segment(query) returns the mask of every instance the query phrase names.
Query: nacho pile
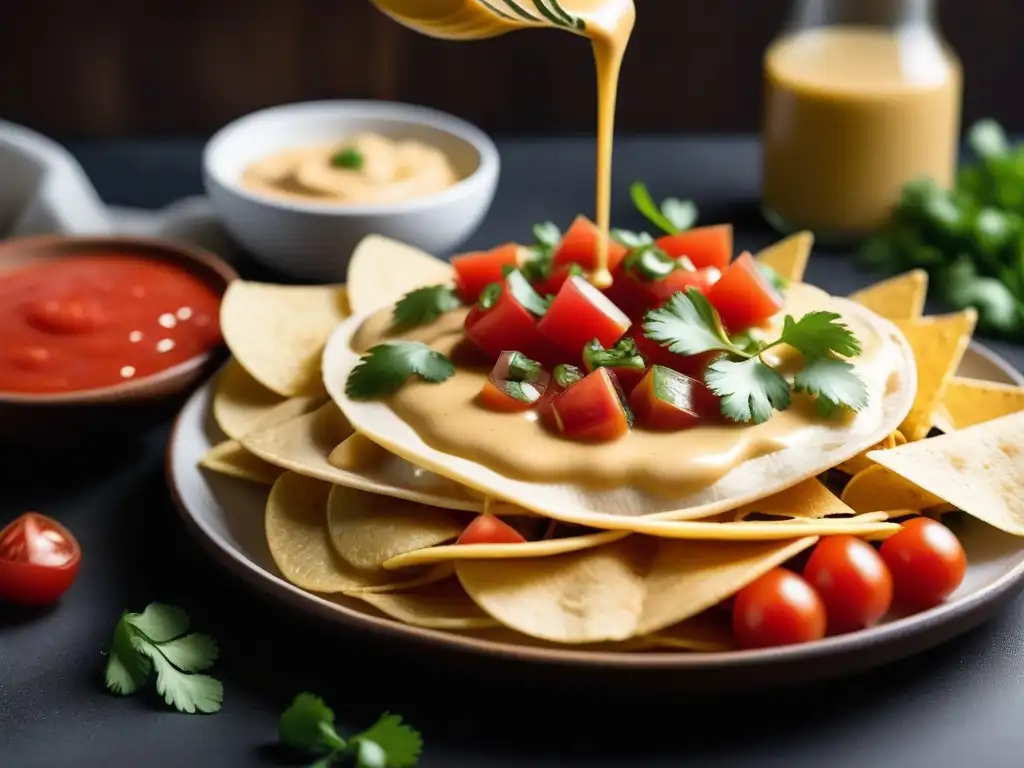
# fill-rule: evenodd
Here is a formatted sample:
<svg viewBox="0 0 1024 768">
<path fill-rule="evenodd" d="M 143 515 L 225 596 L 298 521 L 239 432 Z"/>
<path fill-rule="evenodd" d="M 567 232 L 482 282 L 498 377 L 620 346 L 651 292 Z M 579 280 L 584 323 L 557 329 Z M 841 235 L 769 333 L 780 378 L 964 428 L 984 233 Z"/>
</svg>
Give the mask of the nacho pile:
<svg viewBox="0 0 1024 768">
<path fill-rule="evenodd" d="M 223 302 L 222 327 L 233 357 L 216 380 L 211 416 L 224 437 L 200 463 L 205 469 L 268 487 L 264 526 L 270 551 L 283 578 L 310 593 L 351 597 L 399 623 L 451 632 L 470 632 L 526 645 L 566 645 L 627 653 L 728 651 L 736 644 L 723 604 L 776 567 L 800 564 L 823 538 L 844 535 L 879 543 L 896 534 L 905 520 L 957 510 L 1010 534 L 1024 536 L 1024 388 L 957 376 L 977 320 L 974 311 L 922 316 L 928 276 L 916 270 L 853 293 L 844 304 L 891 335 L 908 362 L 877 394 L 883 401 L 869 427 L 857 432 L 851 420 L 821 429 L 814 452 L 778 445 L 753 454 L 730 473 L 732 481 L 666 501 L 626 486 L 596 489 L 556 483 L 526 483 L 443 454 L 428 444 L 414 450 L 361 411 L 358 430 L 350 419 L 337 354 L 339 329 L 391 306 L 409 291 L 452 280 L 451 266 L 407 246 L 375 236 L 363 242 L 352 259 L 347 287 L 235 283 Z M 800 285 L 813 242 L 810 233 L 799 233 L 762 251 L 755 259 L 789 284 Z"/>
</svg>

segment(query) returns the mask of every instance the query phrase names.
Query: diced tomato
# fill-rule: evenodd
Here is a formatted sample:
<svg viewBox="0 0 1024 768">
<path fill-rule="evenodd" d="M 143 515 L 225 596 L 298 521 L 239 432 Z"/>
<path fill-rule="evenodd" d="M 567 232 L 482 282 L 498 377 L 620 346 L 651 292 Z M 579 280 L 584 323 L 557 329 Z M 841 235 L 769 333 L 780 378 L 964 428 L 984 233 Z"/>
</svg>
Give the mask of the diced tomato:
<svg viewBox="0 0 1024 768">
<path fill-rule="evenodd" d="M 630 319 L 604 295 L 584 278 L 575 275 L 566 281 L 537 327 L 538 331 L 562 350 L 570 355 L 569 359 L 573 361 L 580 359 L 584 345 L 595 338 L 605 347 L 612 346 L 623 334 L 630 325 Z"/>
<path fill-rule="evenodd" d="M 559 432 L 568 438 L 583 442 L 609 442 L 620 438 L 629 432 L 631 417 L 624 403 L 624 397 L 614 375 L 604 368 L 600 368 L 586 376 L 555 399 L 551 404 L 552 414 Z"/>
<path fill-rule="evenodd" d="M 595 224 L 582 215 L 577 217 L 563 236 L 554 256 L 552 265 L 556 268 L 576 263 L 588 271 L 592 271 L 596 268 L 600 234 Z M 627 253 L 627 248 L 609 237 L 607 262 L 609 271 L 615 268 Z"/>
<path fill-rule="evenodd" d="M 696 425 L 705 418 L 715 416 L 719 411 L 718 401 L 714 394 L 701 382 L 666 367 L 654 365 L 630 395 L 629 400 L 637 424 L 650 430 L 682 430 Z"/>
<path fill-rule="evenodd" d="M 515 243 L 506 243 L 488 251 L 472 252 L 453 257 L 451 262 L 456 274 L 455 283 L 456 289 L 463 302 L 467 304 L 475 302 L 485 287 L 489 284 L 502 281 L 504 277 L 504 272 L 508 267 L 515 268 L 517 264 L 519 246 Z"/>
<path fill-rule="evenodd" d="M 526 539 L 517 531 L 506 523 L 495 516 L 484 513 L 477 516 L 463 531 L 456 543 L 461 545 L 470 544 L 514 544 L 525 543 Z"/>
<path fill-rule="evenodd" d="M 553 364 L 559 355 L 552 345 L 537 329 L 537 318 L 517 298 L 509 286 L 509 277 L 502 284 L 500 295 L 488 310 L 476 305 L 468 314 L 464 325 L 466 338 L 478 348 L 491 360 L 495 360 L 506 350 L 521 351 L 529 357 L 544 364 Z"/>
<path fill-rule="evenodd" d="M 640 320 L 627 330 L 626 336 L 633 338 L 638 349 L 649 365 L 657 364 L 669 368 L 699 381 L 704 381 L 704 374 L 709 364 L 719 358 L 724 353 L 713 351 L 691 356 L 682 356 L 671 352 L 643 335 L 643 324 Z"/>
<path fill-rule="evenodd" d="M 480 402 L 489 409 L 504 412 L 513 412 L 529 410 L 540 399 L 547 387 L 550 377 L 541 367 L 539 363 L 516 351 L 503 351 L 480 392 Z"/>
<path fill-rule="evenodd" d="M 733 251 L 733 230 L 731 225 L 723 224 L 696 228 L 678 234 L 665 236 L 656 240 L 656 245 L 674 259 L 685 255 L 699 269 L 711 267 L 723 271 L 728 267 Z"/>
<path fill-rule="evenodd" d="M 782 309 L 783 299 L 759 271 L 750 254 L 746 252 L 737 258 L 707 292 L 707 298 L 719 313 L 723 323 L 730 332 L 737 333 L 766 321 Z"/>
<path fill-rule="evenodd" d="M 584 377 L 583 371 L 573 365 L 561 364 L 555 367 L 543 394 L 536 404 L 535 408 L 542 422 L 550 429 L 557 430 L 557 424 L 553 414 L 552 404 L 556 398 Z"/>
<path fill-rule="evenodd" d="M 534 286 L 538 293 L 543 296 L 552 295 L 556 295 L 569 277 L 581 274 L 582 269 L 577 265 L 571 264 L 566 266 L 557 268 L 552 268 L 546 279 L 538 283 Z"/>
<path fill-rule="evenodd" d="M 676 292 L 684 291 L 689 287 L 693 287 L 705 295 L 712 284 L 719 279 L 720 273 L 715 267 L 695 270 L 680 267 L 659 278 L 645 278 L 640 269 L 630 268 L 630 256 L 627 256 L 613 272 L 613 283 L 605 290 L 605 294 L 633 320 L 640 320 L 647 311 L 661 306 Z"/>
<path fill-rule="evenodd" d="M 516 382 L 504 382 L 497 384 L 490 380 L 484 382 L 479 397 L 480 404 L 490 410 L 501 412 L 521 412 L 531 409 L 540 397 L 542 393 L 532 385 Z"/>
</svg>

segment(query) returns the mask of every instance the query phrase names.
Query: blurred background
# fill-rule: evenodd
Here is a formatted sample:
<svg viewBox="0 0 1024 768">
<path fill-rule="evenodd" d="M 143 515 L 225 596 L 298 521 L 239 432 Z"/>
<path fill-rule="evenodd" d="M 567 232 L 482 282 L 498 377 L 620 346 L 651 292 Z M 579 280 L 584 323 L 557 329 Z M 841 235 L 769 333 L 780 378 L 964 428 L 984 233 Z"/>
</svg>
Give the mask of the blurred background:
<svg viewBox="0 0 1024 768">
<path fill-rule="evenodd" d="M 452 44 L 420 37 L 386 18 L 365 0 L 144 0 L 37 0 L 7 4 L 0 28 L 0 116 L 60 138 L 206 135 L 236 117 L 271 104 L 331 97 L 391 99 L 423 103 L 458 114 L 497 134 L 592 133 L 594 111 L 593 63 L 581 38 L 568 45 L 563 35 L 547 32 L 511 35 L 492 42 Z M 749 133 L 759 131 L 763 51 L 785 21 L 791 3 L 784 0 L 637 0 L 639 19 L 623 73 L 618 125 L 621 133 Z M 1024 3 L 1019 0 L 939 0 L 941 27 L 965 65 L 964 126 L 983 116 L 996 116 L 1011 133 L 1024 130 L 1024 100 L 1017 98 L 1016 74 L 1024 65 L 1018 30 L 1024 27 Z"/>
</svg>

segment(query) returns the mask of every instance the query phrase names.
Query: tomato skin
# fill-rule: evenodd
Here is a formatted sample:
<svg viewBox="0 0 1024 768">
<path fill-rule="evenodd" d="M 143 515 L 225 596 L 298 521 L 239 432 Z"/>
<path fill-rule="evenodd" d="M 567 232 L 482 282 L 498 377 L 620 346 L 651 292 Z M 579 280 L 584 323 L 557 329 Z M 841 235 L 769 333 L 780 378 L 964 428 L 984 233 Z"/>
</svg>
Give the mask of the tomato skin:
<svg viewBox="0 0 1024 768">
<path fill-rule="evenodd" d="M 47 605 L 57 602 L 72 584 L 77 576 L 81 559 L 81 548 L 71 533 L 57 522 L 41 514 L 29 512 L 14 520 L 0 532 L 0 600 L 25 605 Z"/>
<path fill-rule="evenodd" d="M 537 330 L 569 356 L 569 361 L 575 362 L 581 358 L 584 345 L 596 338 L 606 348 L 612 346 L 630 326 L 630 319 L 597 289 L 582 277 L 574 276 L 567 280 L 548 309 L 537 325 Z"/>
<path fill-rule="evenodd" d="M 563 436 L 581 442 L 601 443 L 617 440 L 629 432 L 631 419 L 623 401 L 621 390 L 613 375 L 605 368 L 599 368 L 586 376 L 551 402 L 552 417 L 559 431 Z"/>
<path fill-rule="evenodd" d="M 696 228 L 674 235 L 667 235 L 656 240 L 655 244 L 673 258 L 687 256 L 697 269 L 712 267 L 723 272 L 728 266 L 733 254 L 733 230 L 731 224 L 723 224 Z"/>
<path fill-rule="evenodd" d="M 782 309 L 783 299 L 761 274 L 749 253 L 745 252 L 726 269 L 719 280 L 710 287 L 706 297 L 719 313 L 723 323 L 730 332 L 737 333 L 768 320 Z"/>
<path fill-rule="evenodd" d="M 962 582 L 967 566 L 966 553 L 956 536 L 941 522 L 925 517 L 908 520 L 898 532 L 883 542 L 879 553 L 891 572 L 896 602 L 904 606 L 919 609 L 931 608 L 943 602 Z"/>
<path fill-rule="evenodd" d="M 600 234 L 596 225 L 585 216 L 579 215 L 572 223 L 564 235 L 554 254 L 552 262 L 554 268 L 566 267 L 570 264 L 577 264 L 587 271 L 592 271 L 596 268 Z M 607 261 L 609 270 L 613 270 L 628 252 L 627 248 L 609 237 Z"/>
<path fill-rule="evenodd" d="M 738 644 L 745 649 L 762 648 L 810 642 L 824 637 L 826 629 L 826 611 L 821 599 L 812 587 L 798 574 L 783 568 L 775 568 L 737 593 L 733 606 L 733 630 Z"/>
<path fill-rule="evenodd" d="M 850 632 L 870 627 L 879 621 L 891 607 L 893 596 L 893 579 L 887 566 L 873 546 L 863 540 L 848 534 L 823 538 L 816 546 L 803 570 L 803 576 L 819 594 L 826 609 L 828 629 L 831 634 Z"/>
<path fill-rule="evenodd" d="M 708 415 L 717 414 L 719 409 L 718 400 L 703 383 L 666 367 L 656 365 L 651 367 L 642 380 L 629 396 L 629 403 L 638 425 L 651 430 L 668 431 L 683 430 L 697 425 Z"/>
<path fill-rule="evenodd" d="M 689 287 L 694 287 L 703 294 L 707 293 L 711 286 L 719 277 L 719 271 L 711 269 L 689 270 L 678 268 L 661 280 L 644 280 L 634 276 L 626 269 L 626 260 L 622 260 L 612 273 L 613 277 L 612 285 L 605 290 L 605 295 L 610 299 L 629 317 L 635 321 L 642 321 L 644 315 L 650 310 L 661 306 L 676 292 L 684 291 Z"/>
<path fill-rule="evenodd" d="M 461 545 L 470 544 L 517 544 L 526 542 L 526 538 L 506 523 L 493 515 L 482 513 L 477 516 L 464 530 L 455 543 Z"/>
<path fill-rule="evenodd" d="M 500 282 L 504 279 L 503 270 L 507 267 L 517 267 L 519 247 L 516 243 L 507 243 L 486 251 L 473 252 L 459 255 L 452 258 L 451 263 L 456 275 L 455 282 L 456 290 L 461 300 L 467 305 L 476 301 L 485 287 L 491 283 Z"/>
</svg>

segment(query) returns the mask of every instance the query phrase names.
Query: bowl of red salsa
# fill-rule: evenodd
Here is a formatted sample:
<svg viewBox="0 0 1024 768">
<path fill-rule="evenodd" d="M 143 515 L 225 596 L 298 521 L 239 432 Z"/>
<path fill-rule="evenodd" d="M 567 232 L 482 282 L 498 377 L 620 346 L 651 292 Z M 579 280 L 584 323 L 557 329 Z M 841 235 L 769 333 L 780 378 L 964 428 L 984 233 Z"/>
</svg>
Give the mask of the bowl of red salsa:
<svg viewBox="0 0 1024 768">
<path fill-rule="evenodd" d="M 45 447 L 90 432 L 108 435 L 139 429 L 170 413 L 220 357 L 224 347 L 218 318 L 222 294 L 237 274 L 225 261 L 202 249 L 170 241 L 123 237 L 72 237 L 48 236 L 16 239 L 0 244 L 0 441 Z"/>
</svg>

